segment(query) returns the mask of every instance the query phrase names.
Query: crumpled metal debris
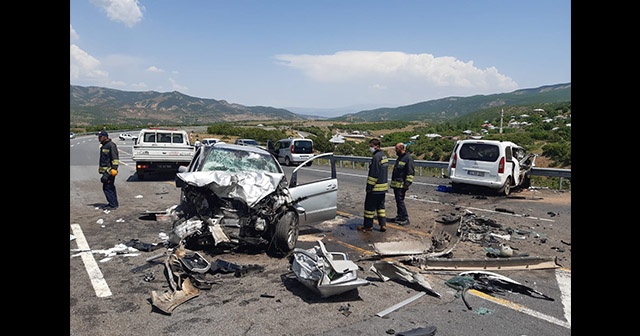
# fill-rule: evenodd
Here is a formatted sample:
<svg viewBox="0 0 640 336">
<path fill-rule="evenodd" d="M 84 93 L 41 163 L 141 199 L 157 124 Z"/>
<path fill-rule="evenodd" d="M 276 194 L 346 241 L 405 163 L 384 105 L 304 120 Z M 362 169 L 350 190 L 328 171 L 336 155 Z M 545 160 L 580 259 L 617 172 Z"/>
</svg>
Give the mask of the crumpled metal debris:
<svg viewBox="0 0 640 336">
<path fill-rule="evenodd" d="M 427 281 L 420 273 L 412 272 L 408 269 L 404 267 L 388 261 L 375 261 L 370 268 L 371 271 L 378 275 L 380 279 L 384 282 L 388 281 L 390 279 L 399 279 L 407 281 L 411 283 L 416 283 L 423 287 L 429 293 L 437 297 L 441 297 L 441 295 L 435 291 Z"/>
<path fill-rule="evenodd" d="M 471 306 L 469 305 L 464 296 L 467 290 L 474 289 L 490 295 L 497 294 L 503 294 L 507 291 L 511 292 L 515 292 L 545 299 L 545 300 L 554 301 L 554 299 L 536 290 L 507 277 L 499 274 L 487 271 L 467 271 L 461 273 L 446 281 L 445 284 L 450 287 L 462 292 L 461 294 L 463 301 L 469 310 L 472 310 Z"/>
<path fill-rule="evenodd" d="M 324 298 L 343 293 L 364 285 L 370 285 L 369 280 L 358 278 L 357 271 L 359 268 L 354 262 L 349 260 L 346 254 L 341 252 L 328 252 L 320 239 L 317 246 L 307 250 L 296 248 L 293 251 L 292 263 L 291 267 L 298 281 Z"/>
</svg>

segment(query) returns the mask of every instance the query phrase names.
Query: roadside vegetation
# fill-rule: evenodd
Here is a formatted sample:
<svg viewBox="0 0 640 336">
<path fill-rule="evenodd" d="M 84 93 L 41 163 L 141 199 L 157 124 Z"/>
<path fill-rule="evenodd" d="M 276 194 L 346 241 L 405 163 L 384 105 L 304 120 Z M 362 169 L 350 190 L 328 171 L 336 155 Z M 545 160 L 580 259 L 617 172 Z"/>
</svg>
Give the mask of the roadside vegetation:
<svg viewBox="0 0 640 336">
<path fill-rule="evenodd" d="M 488 140 L 506 140 L 511 141 L 538 155 L 535 166 L 571 169 L 571 102 L 561 103 L 500 107 L 486 109 L 449 121 L 432 124 L 418 121 L 386 121 L 359 123 L 325 120 L 307 121 L 249 121 L 230 123 L 218 123 L 207 126 L 206 133 L 195 134 L 196 139 L 215 137 L 227 142 L 232 142 L 239 138 L 252 138 L 265 145 L 268 139 L 274 141 L 282 138 L 299 137 L 299 132 L 305 132 L 314 142 L 316 152 L 333 152 L 338 155 L 369 156 L 368 140 L 374 137 L 379 138 L 391 157 L 395 157 L 392 147 L 399 142 L 405 143 L 409 152 L 418 160 L 439 161 L 448 161 L 455 141 L 473 137 L 481 137 Z M 88 127 L 70 129 L 77 134 L 98 132 L 103 129 L 109 130 L 138 129 L 140 126 L 124 125 L 100 125 Z M 558 188 L 559 178 L 532 176 L 532 185 L 543 187 Z M 366 137 L 357 139 L 346 138 L 343 144 L 334 144 L 329 141 L 334 134 L 350 134 L 356 131 Z M 442 174 L 437 168 L 423 173 L 435 176 Z M 571 183 L 565 179 L 562 183 L 562 189 L 570 189 Z M 176 126 L 188 130 L 188 125 Z"/>
</svg>

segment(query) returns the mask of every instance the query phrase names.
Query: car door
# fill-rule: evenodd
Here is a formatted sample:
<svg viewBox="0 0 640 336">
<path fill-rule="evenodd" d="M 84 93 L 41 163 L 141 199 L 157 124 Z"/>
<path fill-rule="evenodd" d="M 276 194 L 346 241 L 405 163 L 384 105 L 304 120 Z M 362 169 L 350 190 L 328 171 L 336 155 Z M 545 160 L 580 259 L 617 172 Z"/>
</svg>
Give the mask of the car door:
<svg viewBox="0 0 640 336">
<path fill-rule="evenodd" d="M 289 180 L 289 190 L 294 201 L 298 199 L 297 206 L 300 225 L 311 224 L 315 224 L 326 220 L 330 220 L 335 218 L 337 211 L 337 200 L 338 184 L 335 161 L 333 158 L 333 153 L 324 153 L 318 155 L 311 159 L 305 161 L 295 168 Z M 303 167 L 310 161 L 315 159 L 329 159 L 331 168 L 326 177 L 312 181 L 298 184 L 298 174 L 304 174 Z"/>
</svg>

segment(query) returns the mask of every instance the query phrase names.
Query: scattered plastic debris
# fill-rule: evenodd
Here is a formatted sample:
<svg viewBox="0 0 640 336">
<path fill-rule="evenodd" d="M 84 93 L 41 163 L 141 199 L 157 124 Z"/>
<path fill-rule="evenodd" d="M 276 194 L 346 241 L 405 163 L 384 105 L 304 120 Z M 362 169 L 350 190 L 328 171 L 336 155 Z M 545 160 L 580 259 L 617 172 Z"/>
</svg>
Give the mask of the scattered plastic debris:
<svg viewBox="0 0 640 336">
<path fill-rule="evenodd" d="M 96 223 L 100 225 L 104 223 L 104 220 L 101 218 L 97 220 Z"/>
</svg>

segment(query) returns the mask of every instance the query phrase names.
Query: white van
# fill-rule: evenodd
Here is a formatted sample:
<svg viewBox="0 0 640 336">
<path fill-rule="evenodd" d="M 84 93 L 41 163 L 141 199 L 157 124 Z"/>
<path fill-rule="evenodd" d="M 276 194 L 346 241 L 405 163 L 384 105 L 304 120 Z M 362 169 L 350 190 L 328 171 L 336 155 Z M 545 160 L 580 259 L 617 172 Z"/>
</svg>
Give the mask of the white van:
<svg viewBox="0 0 640 336">
<path fill-rule="evenodd" d="M 535 164 L 535 154 L 526 155 L 526 150 L 510 141 L 484 140 L 461 140 L 456 142 L 449 161 L 448 168 L 449 177 L 454 191 L 459 191 L 462 185 L 472 185 L 490 188 L 505 196 L 510 194 L 512 187 L 528 188 L 530 184 L 530 177 L 528 173 Z"/>
<path fill-rule="evenodd" d="M 314 140 L 302 138 L 289 138 L 285 139 L 281 139 L 275 142 L 272 147 L 268 143 L 269 150 L 277 159 L 279 163 L 284 164 L 287 166 L 297 165 L 314 156 L 313 141 Z M 306 165 L 310 167 L 311 162 Z"/>
</svg>

